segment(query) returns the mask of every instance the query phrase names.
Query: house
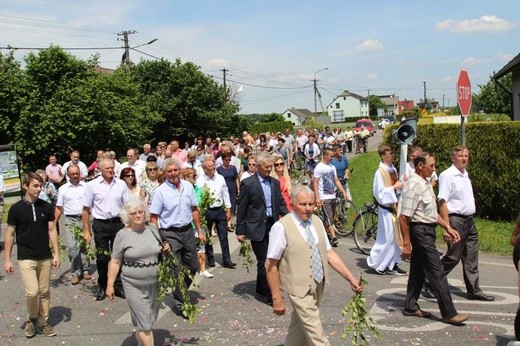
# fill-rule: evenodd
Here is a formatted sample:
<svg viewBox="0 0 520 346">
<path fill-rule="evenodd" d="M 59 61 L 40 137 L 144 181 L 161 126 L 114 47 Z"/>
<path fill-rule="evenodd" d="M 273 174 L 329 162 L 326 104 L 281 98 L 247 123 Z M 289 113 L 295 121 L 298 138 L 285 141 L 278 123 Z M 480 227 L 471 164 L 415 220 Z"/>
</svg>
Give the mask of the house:
<svg viewBox="0 0 520 346">
<path fill-rule="evenodd" d="M 393 94 L 389 95 L 381 95 L 377 97 L 386 105 L 386 115 L 398 115 L 399 113 L 399 108 L 398 106 L 399 102 L 399 98 L 396 94 Z"/>
<path fill-rule="evenodd" d="M 345 91 L 337 96 L 327 107 L 327 113 L 333 123 L 338 122 L 353 121 L 359 118 L 369 117 L 369 107 L 367 98 L 348 91 Z"/>
<path fill-rule="evenodd" d="M 439 102 L 434 99 L 430 99 L 426 98 L 426 102 L 425 104 L 424 99 L 420 99 L 420 100 L 421 101 L 417 102 L 417 106 L 421 109 L 425 109 L 430 112 L 439 112 Z"/>
<path fill-rule="evenodd" d="M 314 113 L 307 109 L 298 109 L 293 107 L 293 108 L 288 109 L 281 115 L 284 117 L 285 121 L 289 121 L 292 122 L 293 126 L 299 126 L 303 125 L 303 124 L 307 118 L 314 117 L 315 115 Z"/>
<path fill-rule="evenodd" d="M 398 101 L 398 108 L 397 106 L 399 113 L 397 114 L 399 114 L 405 111 L 412 111 L 415 106 L 414 102 L 413 100 L 409 100 L 405 99 L 402 101 Z"/>
<path fill-rule="evenodd" d="M 510 91 L 511 99 L 511 120 L 517 121 L 520 120 L 520 54 L 519 54 L 509 62 L 492 77 L 496 83 L 500 85 L 499 79 L 509 73 L 512 73 L 512 90 Z"/>
</svg>

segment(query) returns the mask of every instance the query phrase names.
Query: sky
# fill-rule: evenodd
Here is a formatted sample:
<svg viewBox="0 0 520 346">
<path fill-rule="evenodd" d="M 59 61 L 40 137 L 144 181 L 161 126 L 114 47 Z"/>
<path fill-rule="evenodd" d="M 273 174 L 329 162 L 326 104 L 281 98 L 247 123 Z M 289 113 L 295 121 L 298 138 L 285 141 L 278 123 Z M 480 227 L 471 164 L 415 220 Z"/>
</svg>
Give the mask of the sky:
<svg viewBox="0 0 520 346">
<path fill-rule="evenodd" d="M 323 107 L 327 107 L 337 95 L 346 90 L 361 95 L 394 95 L 401 100 L 421 101 L 425 85 L 427 99 L 433 98 L 446 107 L 456 105 L 456 84 L 461 68 L 469 72 L 473 93 L 479 93 L 478 85 L 488 82 L 490 77 L 520 52 L 520 0 L 439 0 L 435 1 L 395 0 L 352 1 L 346 0 L 301 1 L 265 0 L 147 0 L 46 1 L 40 0 L 0 0 L 0 47 L 47 48 L 52 44 L 67 48 L 98 48 L 90 50 L 70 50 L 73 54 L 84 60 L 97 53 L 102 67 L 115 68 L 120 64 L 123 52 L 122 31 L 136 31 L 128 37 L 130 45 L 144 54 L 131 49 L 129 58 L 136 64 L 142 59 L 152 60 L 158 58 L 193 62 L 218 83 L 223 83 L 223 69 L 226 69 L 227 84 L 240 106 L 240 113 L 282 113 L 292 107 L 314 110 L 314 92 L 312 80 L 316 77 Z M 21 61 L 30 50 L 18 49 L 15 56 Z M 316 109 L 322 110 L 319 101 Z"/>
</svg>

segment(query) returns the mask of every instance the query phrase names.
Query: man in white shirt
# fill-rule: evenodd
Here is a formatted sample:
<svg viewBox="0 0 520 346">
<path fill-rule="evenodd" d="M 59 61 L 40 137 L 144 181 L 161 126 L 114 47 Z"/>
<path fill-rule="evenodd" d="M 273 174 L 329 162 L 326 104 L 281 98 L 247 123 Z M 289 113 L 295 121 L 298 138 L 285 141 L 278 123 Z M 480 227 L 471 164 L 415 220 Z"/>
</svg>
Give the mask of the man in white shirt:
<svg viewBox="0 0 520 346">
<path fill-rule="evenodd" d="M 90 261 L 86 260 L 86 248 L 81 248 L 75 239 L 71 230 L 72 227 L 76 226 L 83 231 L 83 226 L 81 221 L 83 208 L 83 197 L 86 187 L 86 183 L 80 179 L 80 171 L 78 166 L 73 164 L 68 167 L 66 172 L 69 178 L 69 182 L 61 186 L 58 191 L 58 195 L 55 212 L 55 223 L 58 224 L 61 215 L 65 215 L 65 228 L 60 235 L 67 250 L 68 255 L 71 267 L 70 271 L 71 275 L 70 281 L 72 285 L 77 285 L 82 278 L 88 280 L 92 278 L 89 273 L 90 265 Z"/>
<path fill-rule="evenodd" d="M 213 158 L 206 158 L 202 165 L 204 173 L 198 177 L 196 185 L 202 188 L 208 187 L 216 200 L 212 206 L 206 210 L 207 227 L 210 229 L 215 225 L 221 246 L 223 265 L 224 268 L 234 269 L 237 265 L 231 261 L 228 239 L 227 223 L 231 218 L 231 204 L 229 196 L 229 192 L 224 178 L 220 174 L 216 173 L 216 166 Z M 213 253 L 213 246 L 206 243 L 206 254 L 209 267 L 215 267 L 215 261 Z M 225 212 L 223 208 L 225 206 Z"/>
<path fill-rule="evenodd" d="M 124 226 L 119 216 L 120 211 L 122 207 L 131 197 L 125 182 L 114 176 L 114 162 L 110 159 L 103 158 L 99 164 L 101 171 L 101 175 L 87 184 L 83 198 L 83 209 L 82 213 L 83 233 L 85 239 L 87 243 L 91 243 L 92 233 L 94 236 L 95 246 L 97 251 L 96 262 L 98 273 L 98 283 L 99 287 L 96 297 L 97 302 L 106 299 L 107 276 L 108 272 L 108 265 L 110 258 L 110 251 L 116 235 Z M 114 287 L 116 296 L 125 298 L 125 294 L 121 283 L 120 274 L 118 274 Z M 92 231 L 90 225 L 90 213 L 93 216 Z"/>
<path fill-rule="evenodd" d="M 297 130 L 297 135 L 295 140 L 298 154 L 304 157 L 303 150 L 305 145 L 308 141 L 308 137 L 305 134 L 302 128 Z"/>
<path fill-rule="evenodd" d="M 331 246 L 338 247 L 338 241 L 335 234 L 335 230 L 333 224 L 334 216 L 334 212 L 336 205 L 336 189 L 339 189 L 345 199 L 348 199 L 347 194 L 340 181 L 337 175 L 336 169 L 330 162 L 333 156 L 333 149 L 324 147 L 322 161 L 315 167 L 313 175 L 313 181 L 314 193 L 316 197 L 316 205 L 323 208 L 325 213 L 327 216 L 325 224 L 328 233 L 331 239 Z"/>
<path fill-rule="evenodd" d="M 135 178 L 137 183 L 141 183 L 140 182 L 142 175 L 146 168 L 146 162 L 143 161 L 138 159 L 137 153 L 135 149 L 131 148 L 127 150 L 127 157 L 128 161 L 122 164 L 121 165 L 121 170 L 127 167 L 132 168 L 135 172 Z"/>
<path fill-rule="evenodd" d="M 451 227 L 457 230 L 460 235 L 460 241 L 455 243 L 448 241 L 448 249 L 441 261 L 443 265 L 446 277 L 462 259 L 464 276 L 464 280 L 467 292 L 467 296 L 468 300 L 494 301 L 495 297 L 484 294 L 479 285 L 478 252 L 478 238 L 477 231 L 474 220 L 475 207 L 475 203 L 471 181 L 466 170 L 469 160 L 469 151 L 467 147 L 460 145 L 452 149 L 451 154 L 452 166 L 440 174 L 439 179 L 439 191 L 438 195 L 439 207 L 439 213 L 444 220 L 448 220 Z"/>
<path fill-rule="evenodd" d="M 66 172 L 69 165 L 74 164 L 76 164 L 80 169 L 80 179 L 85 179 L 88 175 L 88 170 L 86 164 L 81 161 L 80 160 L 80 154 L 78 150 L 73 150 L 70 155 L 70 161 L 66 162 L 63 166 L 63 171 Z M 67 175 L 66 177 L 67 181 L 69 181 L 69 177 Z"/>
<path fill-rule="evenodd" d="M 150 155 L 155 156 L 152 152 L 151 154 L 151 145 L 148 143 L 147 143 L 143 145 L 143 153 L 140 154 L 139 159 L 140 160 L 145 162 L 146 164 L 147 160 L 147 159 Z"/>
</svg>

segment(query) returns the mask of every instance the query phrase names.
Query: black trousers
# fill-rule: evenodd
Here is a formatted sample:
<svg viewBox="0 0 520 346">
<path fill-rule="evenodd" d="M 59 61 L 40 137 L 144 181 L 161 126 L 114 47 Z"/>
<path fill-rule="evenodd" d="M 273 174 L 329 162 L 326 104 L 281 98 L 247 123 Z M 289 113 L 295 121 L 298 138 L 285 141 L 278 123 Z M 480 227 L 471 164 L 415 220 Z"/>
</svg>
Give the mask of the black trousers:
<svg viewBox="0 0 520 346">
<path fill-rule="evenodd" d="M 194 276 L 198 268 L 198 262 L 195 237 L 193 228 L 183 232 L 168 231 L 164 229 L 160 229 L 160 234 L 163 241 L 167 241 L 171 248 L 172 253 L 176 256 L 179 261 L 180 265 L 171 269 L 178 272 L 184 267 Z M 184 301 L 178 288 L 173 294 L 174 297 L 178 306 Z M 185 276 L 185 284 L 186 288 L 190 287 L 192 280 L 187 276 Z"/>
<path fill-rule="evenodd" d="M 451 295 L 449 291 L 447 279 L 435 244 L 435 224 L 426 224 L 410 223 L 410 235 L 412 247 L 412 251 L 409 277 L 407 287 L 407 293 L 404 308 L 408 310 L 418 310 L 419 306 L 417 303 L 426 277 L 435 293 L 441 314 L 443 318 L 451 318 L 458 314 L 452 301 Z"/>
<path fill-rule="evenodd" d="M 104 220 L 94 219 L 92 226 L 96 250 L 96 263 L 98 274 L 98 284 L 100 289 L 106 290 L 108 278 L 108 264 L 110 260 L 110 253 L 112 249 L 114 240 L 117 233 L 124 228 L 124 224 L 118 219 Z M 114 289 L 122 289 L 122 284 L 120 276 L 122 270 L 120 270 L 116 278 L 114 285 Z"/>
<path fill-rule="evenodd" d="M 350 153 L 352 152 L 352 140 L 350 140 L 346 141 L 346 142 L 349 154 Z"/>
<path fill-rule="evenodd" d="M 206 215 L 207 225 L 208 229 L 212 229 L 214 223 L 215 224 L 217 232 L 221 247 L 223 264 L 225 266 L 230 265 L 231 261 L 230 251 L 228 242 L 227 221 L 225 212 L 223 208 L 219 207 L 220 208 L 211 208 L 206 211 Z M 209 264 L 215 264 L 213 245 L 205 245 L 207 259 Z"/>
<path fill-rule="evenodd" d="M 266 297 L 271 295 L 266 276 L 265 261 L 266 261 L 269 239 L 269 232 L 274 222 L 272 218 L 268 218 L 266 224 L 265 235 L 263 239 L 259 241 L 255 241 L 251 240 L 251 244 L 252 248 L 257 260 L 257 272 L 256 293 Z"/>
<path fill-rule="evenodd" d="M 448 243 L 448 249 L 441 261 L 445 271 L 446 277 L 461 260 L 463 265 L 463 275 L 466 288 L 468 294 L 481 294 L 482 292 L 479 286 L 479 280 L 478 257 L 479 252 L 478 247 L 478 236 L 473 217 L 450 216 L 449 219 L 451 226 L 459 232 L 460 236 L 460 241 L 456 243 Z"/>
</svg>

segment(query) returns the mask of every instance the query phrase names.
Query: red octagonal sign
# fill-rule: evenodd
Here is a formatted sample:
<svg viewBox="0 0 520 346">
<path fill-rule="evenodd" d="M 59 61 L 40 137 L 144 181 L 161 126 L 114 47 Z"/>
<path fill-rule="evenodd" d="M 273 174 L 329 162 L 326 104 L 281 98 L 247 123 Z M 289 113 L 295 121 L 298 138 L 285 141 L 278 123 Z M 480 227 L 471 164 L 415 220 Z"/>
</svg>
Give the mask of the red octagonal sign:
<svg viewBox="0 0 520 346">
<path fill-rule="evenodd" d="M 467 117 L 470 111 L 472 103 L 471 85 L 469 76 L 466 70 L 461 70 L 459 76 L 457 83 L 457 97 L 458 103 L 461 113 L 462 117 Z"/>
</svg>

